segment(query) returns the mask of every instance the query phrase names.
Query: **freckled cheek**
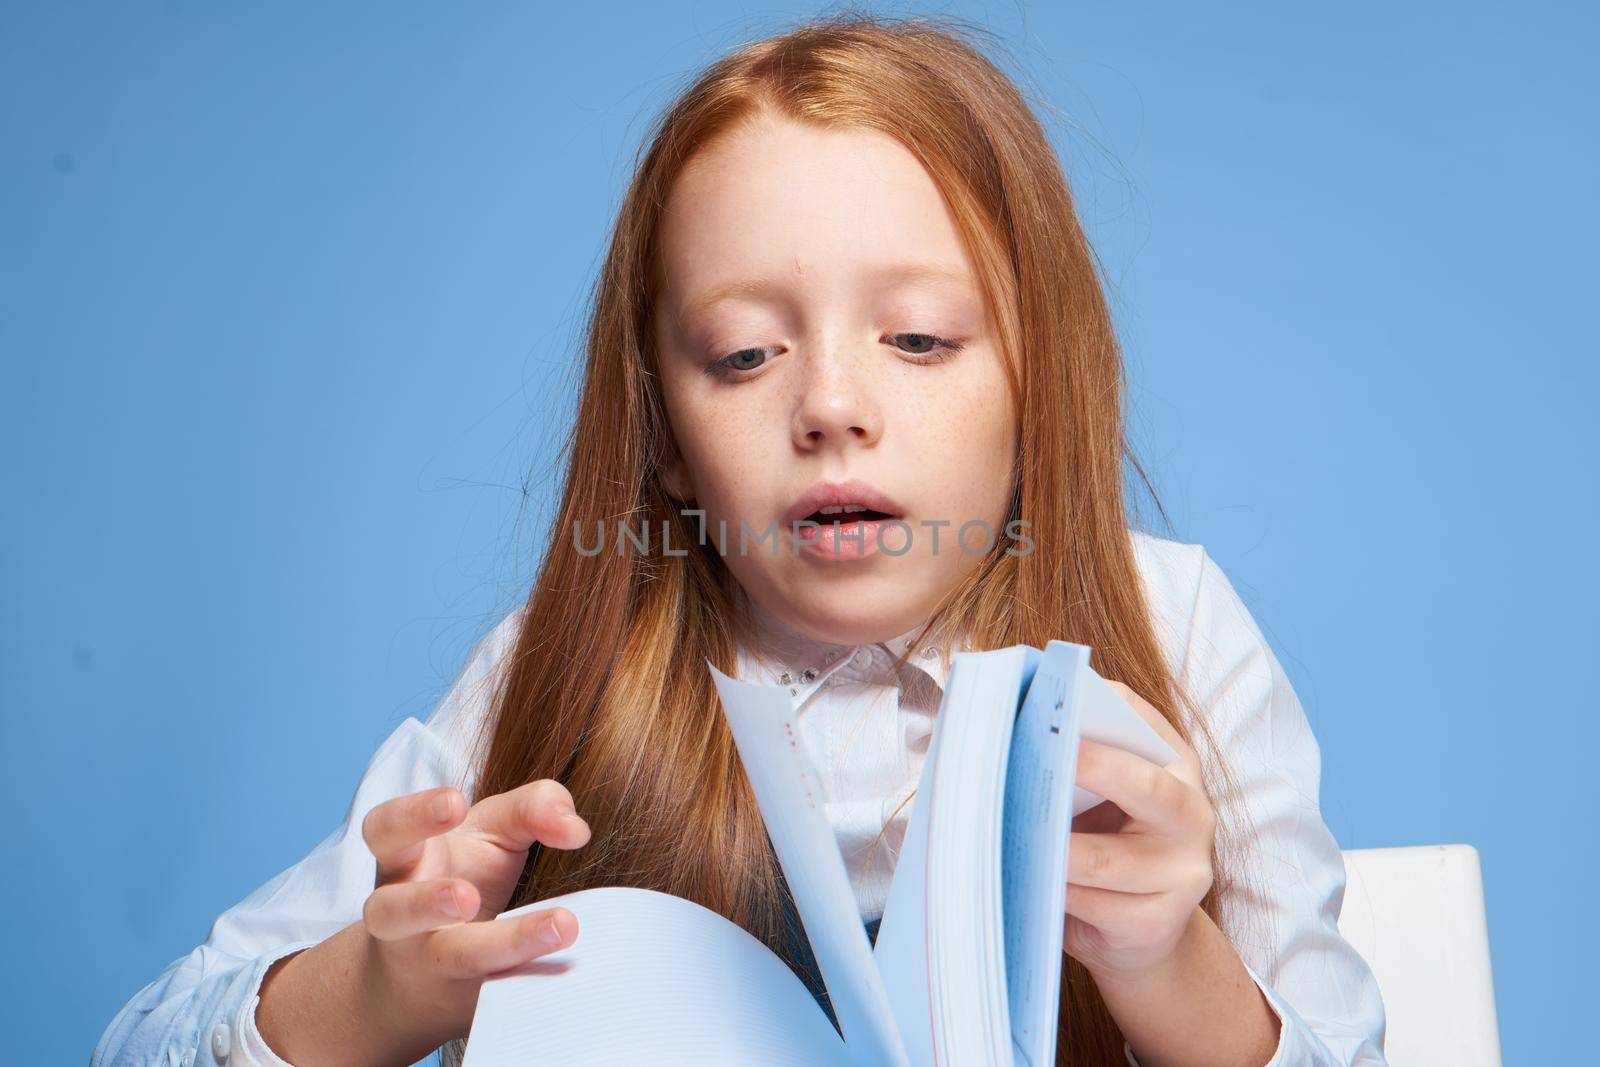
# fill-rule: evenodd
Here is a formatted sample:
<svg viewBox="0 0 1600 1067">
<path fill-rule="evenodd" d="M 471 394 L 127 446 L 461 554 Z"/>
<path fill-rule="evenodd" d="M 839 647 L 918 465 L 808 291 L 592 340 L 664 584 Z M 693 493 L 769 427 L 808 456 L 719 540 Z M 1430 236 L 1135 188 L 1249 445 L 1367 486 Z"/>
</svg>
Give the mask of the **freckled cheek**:
<svg viewBox="0 0 1600 1067">
<path fill-rule="evenodd" d="M 764 435 L 770 436 L 770 428 L 759 418 L 738 412 L 730 413 L 724 410 L 698 413 L 686 437 L 680 437 L 700 498 L 712 522 L 721 517 L 735 524 L 741 519 L 765 522 L 765 512 L 770 510 L 774 491 L 774 471 L 769 457 L 779 453 Z"/>
<path fill-rule="evenodd" d="M 1009 391 L 997 368 L 984 366 L 966 375 L 928 383 L 914 403 L 906 409 L 925 434 L 936 434 L 963 449 L 982 449 L 986 451 L 1009 448 L 1015 434 L 1016 415 Z"/>
<path fill-rule="evenodd" d="M 1016 415 L 1004 382 L 991 381 L 987 376 L 975 376 L 972 380 L 923 399 L 916 422 L 918 471 L 926 477 L 926 503 L 949 514 L 944 518 L 999 518 L 1009 502 L 1012 467 L 1016 446 Z"/>
</svg>

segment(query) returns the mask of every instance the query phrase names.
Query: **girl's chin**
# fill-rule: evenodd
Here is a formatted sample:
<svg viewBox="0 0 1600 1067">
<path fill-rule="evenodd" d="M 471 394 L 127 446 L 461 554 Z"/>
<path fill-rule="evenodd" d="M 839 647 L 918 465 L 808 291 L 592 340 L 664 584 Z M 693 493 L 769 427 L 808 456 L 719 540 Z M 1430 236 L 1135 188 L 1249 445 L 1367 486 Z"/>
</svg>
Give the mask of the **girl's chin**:
<svg viewBox="0 0 1600 1067">
<path fill-rule="evenodd" d="M 868 613 L 834 601 L 824 601 L 793 605 L 803 623 L 799 628 L 819 640 L 835 644 L 858 645 L 889 640 L 915 627 L 917 620 L 906 621 L 902 613 L 891 615 L 880 610 Z M 884 602 L 875 596 L 873 601 L 883 607 L 902 606 Z"/>
</svg>

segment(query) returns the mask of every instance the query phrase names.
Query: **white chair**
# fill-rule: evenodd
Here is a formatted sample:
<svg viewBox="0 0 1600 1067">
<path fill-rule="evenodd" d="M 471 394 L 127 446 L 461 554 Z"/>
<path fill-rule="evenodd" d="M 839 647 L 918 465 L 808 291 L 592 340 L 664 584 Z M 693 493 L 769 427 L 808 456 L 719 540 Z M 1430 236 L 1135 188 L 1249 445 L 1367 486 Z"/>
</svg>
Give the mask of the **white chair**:
<svg viewBox="0 0 1600 1067">
<path fill-rule="evenodd" d="M 1347 885 L 1338 927 L 1373 969 L 1383 997 L 1387 1019 L 1385 1049 L 1392 1067 L 1500 1067 L 1501 1059 L 1479 858 L 1475 849 L 1465 844 L 1344 851 Z"/>
</svg>

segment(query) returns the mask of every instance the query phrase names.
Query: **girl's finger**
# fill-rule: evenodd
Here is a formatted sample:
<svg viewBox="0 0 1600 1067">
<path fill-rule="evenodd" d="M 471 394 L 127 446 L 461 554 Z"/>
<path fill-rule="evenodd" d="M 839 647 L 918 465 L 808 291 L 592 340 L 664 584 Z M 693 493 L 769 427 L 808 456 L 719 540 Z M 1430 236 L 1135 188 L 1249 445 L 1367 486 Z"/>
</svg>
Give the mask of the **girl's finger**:
<svg viewBox="0 0 1600 1067">
<path fill-rule="evenodd" d="M 370 935 L 380 940 L 395 941 L 472 919 L 479 910 L 481 898 L 475 886 L 463 879 L 444 879 L 415 882 L 397 882 L 379 887 L 369 894 L 363 908 L 363 925 Z"/>
<path fill-rule="evenodd" d="M 1069 883 L 1065 897 L 1065 913 L 1100 930 L 1125 929 L 1137 922 L 1142 912 L 1146 912 L 1161 897 L 1159 893 L 1130 893 Z"/>
<path fill-rule="evenodd" d="M 468 814 L 467 825 L 487 836 L 502 848 L 515 852 L 526 851 L 534 842 L 562 849 L 581 847 L 589 841 L 590 833 L 587 823 L 576 814 L 571 795 L 563 785 L 551 779 L 541 779 L 479 801 Z"/>
<path fill-rule="evenodd" d="M 1114 803 L 1132 818 L 1167 830 L 1186 827 L 1192 801 L 1191 788 L 1165 769 L 1148 760 L 1122 749 L 1088 740 L 1082 740 L 1078 754 L 1076 784 Z"/>
<path fill-rule="evenodd" d="M 1073 832 L 1070 836 L 1066 880 L 1074 886 L 1092 887 L 1126 893 L 1151 893 L 1168 891 L 1179 887 L 1183 882 L 1172 851 L 1161 839 L 1144 836 Z"/>
<path fill-rule="evenodd" d="M 576 917 L 568 909 L 557 907 L 532 912 L 512 918 L 467 923 L 440 929 L 429 935 L 426 950 L 427 961 L 443 976 L 460 979 L 480 979 L 571 945 L 578 933 Z"/>
<path fill-rule="evenodd" d="M 383 885 L 403 877 L 421 857 L 425 842 L 430 838 L 451 829 L 462 817 L 466 810 L 465 800 L 456 788 L 445 786 L 396 797 L 376 805 L 363 819 L 362 836 L 377 861 L 377 885 Z"/>
</svg>

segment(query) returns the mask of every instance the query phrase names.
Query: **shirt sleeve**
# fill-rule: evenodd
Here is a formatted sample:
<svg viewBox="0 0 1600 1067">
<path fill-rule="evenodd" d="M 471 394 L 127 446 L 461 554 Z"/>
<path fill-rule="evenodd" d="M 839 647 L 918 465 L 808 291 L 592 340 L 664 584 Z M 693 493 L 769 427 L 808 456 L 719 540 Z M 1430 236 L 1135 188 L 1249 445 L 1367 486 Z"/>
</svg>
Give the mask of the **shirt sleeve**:
<svg viewBox="0 0 1600 1067">
<path fill-rule="evenodd" d="M 1196 745 L 1214 783 L 1218 752 L 1224 755 L 1231 782 L 1223 788 L 1218 807 L 1232 810 L 1245 847 L 1234 862 L 1237 878 L 1221 899 L 1223 925 L 1251 975 L 1280 1021 L 1280 1041 L 1268 1067 L 1384 1067 L 1384 1009 L 1373 971 L 1337 928 L 1347 879 L 1341 850 L 1320 814 L 1320 750 L 1296 694 L 1271 648 L 1225 575 L 1199 546 L 1189 546 L 1198 562 L 1191 617 L 1180 653 L 1180 678 L 1207 721 L 1212 743 Z M 1128 1063 L 1139 1066 L 1130 1048 Z"/>
<path fill-rule="evenodd" d="M 492 670 L 509 644 L 518 613 L 513 611 L 476 645 L 463 671 L 425 723 L 408 716 L 384 741 L 366 766 L 342 823 L 308 854 L 215 918 L 204 943 L 170 964 L 121 1008 L 97 1043 L 89 1067 L 291 1067 L 264 1042 L 256 1026 L 255 1014 L 262 978 L 275 960 L 316 944 L 357 920 L 375 883 L 376 863 L 360 831 L 366 814 L 385 799 L 450 783 L 470 792 L 472 773 L 467 751 L 485 717 L 491 693 Z"/>
</svg>

